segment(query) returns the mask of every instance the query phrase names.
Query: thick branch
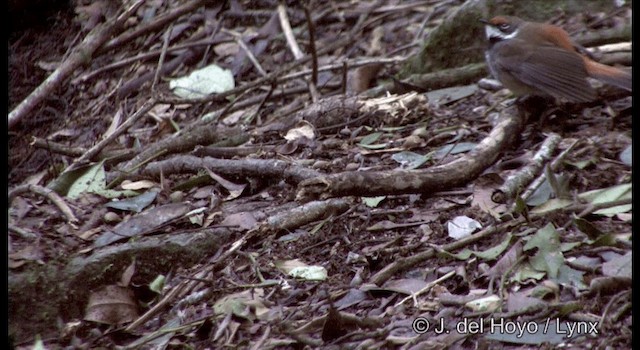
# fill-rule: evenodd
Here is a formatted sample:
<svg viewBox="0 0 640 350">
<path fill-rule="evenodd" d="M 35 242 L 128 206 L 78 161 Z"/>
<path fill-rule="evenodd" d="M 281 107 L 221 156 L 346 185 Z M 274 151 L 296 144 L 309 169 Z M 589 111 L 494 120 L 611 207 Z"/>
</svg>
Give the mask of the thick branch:
<svg viewBox="0 0 640 350">
<path fill-rule="evenodd" d="M 306 180 L 300 183 L 297 199 L 303 201 L 318 198 L 325 198 L 347 196 L 365 196 L 388 195 L 415 193 L 428 193 L 445 190 L 464 185 L 477 177 L 496 160 L 499 154 L 509 147 L 514 140 L 516 135 L 520 135 L 525 122 L 523 117 L 517 112 L 515 105 L 503 112 L 497 124 L 489 135 L 479 143 L 473 151 L 463 157 L 443 165 L 424 170 L 408 170 L 400 171 L 396 170 L 361 172 L 345 172 Z"/>
</svg>

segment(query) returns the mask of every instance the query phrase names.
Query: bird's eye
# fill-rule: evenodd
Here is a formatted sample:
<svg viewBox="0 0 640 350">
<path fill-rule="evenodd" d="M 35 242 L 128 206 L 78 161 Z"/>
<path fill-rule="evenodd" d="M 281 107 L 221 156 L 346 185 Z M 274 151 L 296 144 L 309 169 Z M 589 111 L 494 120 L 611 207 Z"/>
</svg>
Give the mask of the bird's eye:
<svg viewBox="0 0 640 350">
<path fill-rule="evenodd" d="M 499 29 L 503 31 L 505 31 L 509 29 L 510 25 L 507 23 L 503 23 L 499 25 Z"/>
</svg>

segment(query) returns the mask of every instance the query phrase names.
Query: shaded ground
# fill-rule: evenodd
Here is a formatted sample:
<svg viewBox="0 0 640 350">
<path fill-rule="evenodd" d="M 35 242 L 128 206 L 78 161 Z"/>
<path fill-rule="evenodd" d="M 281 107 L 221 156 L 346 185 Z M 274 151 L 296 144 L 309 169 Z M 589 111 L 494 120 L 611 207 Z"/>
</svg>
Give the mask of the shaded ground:
<svg viewBox="0 0 640 350">
<path fill-rule="evenodd" d="M 285 75 L 313 67 L 310 59 L 251 89 L 239 91 L 229 98 L 187 103 L 171 94 L 166 78 L 179 77 L 213 62 L 232 71 L 238 90 L 251 84 L 267 73 L 279 72 L 295 59 L 273 2 L 232 3 L 191 10 L 168 24 L 153 28 L 153 21 L 191 2 L 177 2 L 171 6 L 154 1 L 136 10 L 122 32 L 139 27 L 151 28 L 101 53 L 77 70 L 9 133 L 9 190 L 19 189 L 9 207 L 9 266 L 10 332 L 17 345 L 31 346 L 39 335 L 48 347 L 170 347 L 217 348 L 225 346 L 248 348 L 353 347 L 382 348 L 539 348 L 542 342 L 558 344 L 558 330 L 522 338 L 508 331 L 494 333 L 457 328 L 471 324 L 488 328 L 492 319 L 528 327 L 582 325 L 589 334 L 564 341 L 574 347 L 629 347 L 631 340 L 630 258 L 631 254 L 630 167 L 620 155 L 631 143 L 631 97 L 606 91 L 596 103 L 578 106 L 563 105 L 540 121 L 535 117 L 479 178 L 464 185 L 422 193 L 400 194 L 401 184 L 375 196 L 365 190 L 326 198 L 301 198 L 302 189 L 313 189 L 309 181 L 325 174 L 435 168 L 475 155 L 468 150 L 493 134 L 496 119 L 515 110 L 503 102 L 507 92 L 465 87 L 450 92 L 448 101 L 408 94 L 401 100 L 342 97 L 389 81 L 432 29 L 457 8 L 455 2 L 404 2 L 404 7 L 362 2 L 314 4 L 308 9 L 315 25 L 311 40 L 303 7 L 291 3 L 286 12 L 303 55 L 318 50 L 318 67 L 345 61 L 349 72 L 346 84 L 341 66 L 319 72 L 313 88 L 309 72 L 302 79 Z M 12 108 L 29 95 L 93 28 L 92 19 L 119 14 L 120 10 L 100 1 L 94 7 L 56 14 L 46 29 L 35 27 L 11 35 L 9 45 L 10 104 Z M 75 219 L 64 213 L 55 197 L 41 190 L 114 129 L 112 120 L 133 118 L 153 97 L 160 101 L 91 160 L 105 160 L 106 181 L 151 197 L 151 205 L 140 205 L 141 212 L 107 207 L 106 189 L 78 196 L 62 195 Z M 526 211 L 490 201 L 497 189 L 527 165 L 546 139 L 550 145 L 546 160 L 555 160 L 551 187 L 530 197 Z M 583 28 L 606 30 L 629 22 L 630 8 L 554 18 L 554 22 L 578 32 Z M 449 237 L 458 218 L 473 219 L 478 229 L 462 241 Z M 152 93 L 152 84 L 166 32 L 173 27 L 163 65 L 167 68 Z M 326 275 L 316 279 L 291 276 L 293 266 Z M 99 69 L 137 55 L 158 53 L 91 75 Z M 608 188 L 598 200 L 578 194 Z M 217 112 L 214 122 L 197 123 L 207 112 Z M 420 321 L 429 321 L 431 328 L 419 333 Z M 176 46 L 207 40 L 206 45 Z M 245 44 L 261 67 L 247 56 Z M 159 288 L 151 283 L 163 275 Z M 534 177 L 546 176 L 541 167 Z"/>
</svg>

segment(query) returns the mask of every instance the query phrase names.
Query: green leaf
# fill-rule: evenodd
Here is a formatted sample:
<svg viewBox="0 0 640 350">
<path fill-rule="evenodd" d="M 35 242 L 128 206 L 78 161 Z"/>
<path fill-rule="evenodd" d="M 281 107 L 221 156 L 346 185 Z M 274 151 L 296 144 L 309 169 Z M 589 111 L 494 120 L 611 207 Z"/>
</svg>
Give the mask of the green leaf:
<svg viewBox="0 0 640 350">
<path fill-rule="evenodd" d="M 73 199 L 77 198 L 84 193 L 94 193 L 107 198 L 116 198 L 124 195 L 128 196 L 133 194 L 137 196 L 137 193 L 133 191 L 117 191 L 106 188 L 106 173 L 104 169 L 104 161 L 101 161 L 86 169 L 86 172 L 76 179 L 69 189 L 67 196 Z"/>
<path fill-rule="evenodd" d="M 363 203 L 369 207 L 374 208 L 378 206 L 380 202 L 386 198 L 386 196 L 379 196 L 375 197 L 362 197 L 362 199 Z"/>
<path fill-rule="evenodd" d="M 164 275 L 158 275 L 149 285 L 149 289 L 154 292 L 160 295 L 165 284 L 166 279 Z"/>
<path fill-rule="evenodd" d="M 391 159 L 401 164 L 402 169 L 414 169 L 418 168 L 428 161 L 431 157 L 431 154 L 424 155 L 413 152 L 407 151 L 403 151 L 392 155 Z"/>
<path fill-rule="evenodd" d="M 563 316 L 568 315 L 577 311 L 582 310 L 582 306 L 578 303 L 574 303 L 565 303 L 557 310 L 558 314 L 558 316 L 562 317 Z"/>
<path fill-rule="evenodd" d="M 563 264 L 559 268 L 558 274 L 554 281 L 565 285 L 574 286 L 582 290 L 587 289 L 588 286 L 584 283 L 584 272 L 574 269 L 567 265 Z"/>
<path fill-rule="evenodd" d="M 557 278 L 560 269 L 564 264 L 564 257 L 560 249 L 561 248 L 559 236 L 556 230 L 551 223 L 538 230 L 525 245 L 522 249 L 526 250 L 539 249 L 534 256 L 529 259 L 531 264 L 534 269 L 547 272 L 549 278 Z"/>
<path fill-rule="evenodd" d="M 544 277 L 545 273 L 538 271 L 533 268 L 529 262 L 518 265 L 521 266 L 515 271 L 511 280 L 519 283 L 526 282 L 531 279 L 536 280 L 540 280 Z"/>
<path fill-rule="evenodd" d="M 573 162 L 567 161 L 565 163 L 574 167 L 578 169 L 583 170 L 589 166 L 595 164 L 596 164 L 596 160 L 592 158 L 591 159 Z"/>
<path fill-rule="evenodd" d="M 84 174 L 90 169 L 96 165 L 94 164 L 91 164 L 83 166 L 71 171 L 67 171 L 63 172 L 60 176 L 49 183 L 47 187 L 62 196 L 67 195 L 71 186 L 73 186 L 74 182 L 80 177 Z"/>
<path fill-rule="evenodd" d="M 593 212 L 593 214 L 601 215 L 609 217 L 611 217 L 618 214 L 625 213 L 626 213 L 632 210 L 632 204 L 625 204 L 627 205 L 623 205 L 606 208 L 601 209 Z"/>
<path fill-rule="evenodd" d="M 454 258 L 463 261 L 468 259 L 474 252 L 467 248 L 464 248 L 464 249 L 455 254 L 445 251 L 440 251 L 435 254 L 439 257 L 443 257 Z"/>
<path fill-rule="evenodd" d="M 586 200 L 593 204 L 599 204 L 611 202 L 623 199 L 631 199 L 632 191 L 632 184 L 630 183 L 623 184 L 614 186 L 607 188 L 590 191 L 579 194 L 578 198 Z"/>
<path fill-rule="evenodd" d="M 388 147 L 388 145 L 387 143 L 383 143 L 381 144 L 362 145 L 358 145 L 361 147 L 365 149 L 372 150 L 377 150 L 384 149 Z"/>
<path fill-rule="evenodd" d="M 528 218 L 528 210 L 527 205 L 520 195 L 515 196 L 515 203 L 514 212 L 522 215 L 526 217 L 524 218 Z"/>
<path fill-rule="evenodd" d="M 606 246 L 616 246 L 617 244 L 616 237 L 612 234 L 610 232 L 599 237 L 590 243 L 595 247 Z"/>
<path fill-rule="evenodd" d="M 46 345 L 45 347 L 44 343 L 41 338 L 40 334 L 37 334 L 35 338 L 35 340 L 32 350 L 46 350 Z"/>
<path fill-rule="evenodd" d="M 507 239 L 502 240 L 502 242 L 490 248 L 483 251 L 473 251 L 467 248 L 465 248 L 457 253 L 454 254 L 446 251 L 442 251 L 438 252 L 438 257 L 443 257 L 454 258 L 460 260 L 467 260 L 472 254 L 482 259 L 490 261 L 495 259 L 503 252 L 508 248 L 511 241 L 512 236 L 508 234 Z"/>
<path fill-rule="evenodd" d="M 564 199 L 554 198 L 530 210 L 530 214 L 544 214 L 550 212 L 567 207 L 573 203 L 573 201 L 568 199 Z"/>
<path fill-rule="evenodd" d="M 554 226 L 550 222 L 546 226 L 538 230 L 525 245 L 523 248 L 525 251 L 530 250 L 536 248 L 546 251 L 552 251 L 560 249 L 560 243 L 559 236 Z"/>
<path fill-rule="evenodd" d="M 404 126 L 387 126 L 385 127 L 381 127 L 380 130 L 382 130 L 386 132 L 396 132 L 404 129 L 408 127 Z"/>
<path fill-rule="evenodd" d="M 465 142 L 459 142 L 461 143 L 447 145 L 443 146 L 435 152 L 435 158 L 441 158 L 448 154 L 451 155 L 459 153 L 467 152 L 473 150 L 477 145 L 477 143 Z"/>
<path fill-rule="evenodd" d="M 511 241 L 512 236 L 509 234 L 506 239 L 494 246 L 486 250 L 480 252 L 476 252 L 475 255 L 485 260 L 494 260 L 503 252 L 508 248 Z"/>
<path fill-rule="evenodd" d="M 382 132 L 375 132 L 363 137 L 363 138 L 359 143 L 360 146 L 367 146 L 372 144 L 378 140 L 383 134 Z"/>
<path fill-rule="evenodd" d="M 537 270 L 546 272 L 549 277 L 553 279 L 557 277 L 560 269 L 564 264 L 564 257 L 560 251 L 538 251 L 534 256 L 530 258 L 530 262 L 532 266 Z"/>
<path fill-rule="evenodd" d="M 562 242 L 560 246 L 560 250 L 563 252 L 571 251 L 573 249 L 583 244 L 582 242 Z"/>
<path fill-rule="evenodd" d="M 603 232 L 598 229 L 595 225 L 588 221 L 582 218 L 575 218 L 574 223 L 579 230 L 585 234 L 588 238 L 593 239 L 591 240 L 596 239 L 602 235 L 603 235 Z"/>
</svg>

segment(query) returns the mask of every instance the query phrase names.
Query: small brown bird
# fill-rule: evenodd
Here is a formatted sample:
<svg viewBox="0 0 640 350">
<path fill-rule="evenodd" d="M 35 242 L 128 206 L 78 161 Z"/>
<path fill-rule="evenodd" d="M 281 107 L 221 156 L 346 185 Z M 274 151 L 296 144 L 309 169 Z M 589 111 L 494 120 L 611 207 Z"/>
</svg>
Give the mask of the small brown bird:
<svg viewBox="0 0 640 350">
<path fill-rule="evenodd" d="M 516 17 L 508 16 L 497 16 L 487 21 L 481 20 L 484 24 L 489 47 L 485 54 L 487 63 L 493 76 L 516 95 L 536 95 L 563 98 L 571 102 L 586 102 L 595 99 L 596 93 L 586 78 L 591 77 L 606 83 L 631 91 L 632 87 L 632 77 L 630 72 L 596 62 L 579 52 L 566 31 L 555 25 L 525 21 Z"/>
</svg>

